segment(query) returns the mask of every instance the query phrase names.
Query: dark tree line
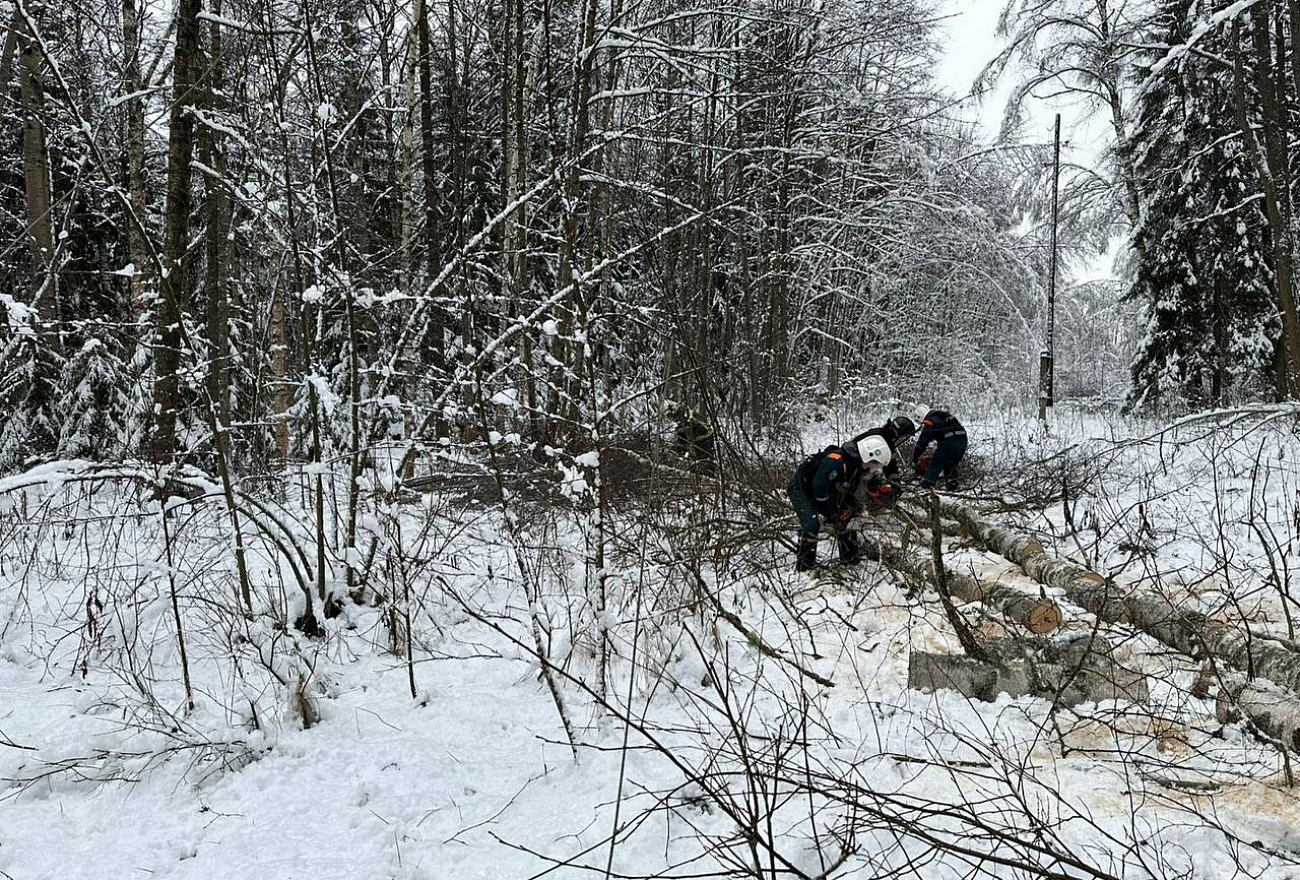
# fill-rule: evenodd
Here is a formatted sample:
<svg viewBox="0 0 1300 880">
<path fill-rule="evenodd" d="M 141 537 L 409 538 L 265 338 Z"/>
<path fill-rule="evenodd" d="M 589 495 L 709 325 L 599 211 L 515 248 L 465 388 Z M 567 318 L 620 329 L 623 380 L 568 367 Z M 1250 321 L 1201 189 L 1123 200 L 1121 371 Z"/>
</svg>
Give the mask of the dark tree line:
<svg viewBox="0 0 1300 880">
<path fill-rule="evenodd" d="M 757 432 L 783 426 L 814 402 L 990 388 L 1013 400 L 1032 393 L 1046 276 L 1043 148 L 983 146 L 929 77 L 938 51 L 927 5 L 866 0 L 695 5 L 683 2 L 303 0 L 98 0 L 80 5 L 23 0 L 7 4 L 0 132 L 15 159 L 0 174 L 0 220 L 10 244 L 0 255 L 7 320 L 0 332 L 3 467 L 49 457 L 200 459 L 221 472 L 274 461 L 346 462 L 355 479 L 368 446 L 392 440 L 421 442 L 514 431 L 545 443 L 597 442 L 602 434 L 644 421 L 667 396 Z M 1127 200 L 1084 173 L 1066 183 L 1064 244 L 1069 255 L 1097 247 L 1126 215 Z M 1122 336 L 1123 314 L 1100 301 L 1076 304 L 1066 338 Z M 1109 366 L 1074 378 L 1079 393 L 1104 393 L 1115 372 Z M 1123 154 L 1150 165 L 1135 136 Z M 1079 362 L 1111 364 L 1121 351 Z"/>
<path fill-rule="evenodd" d="M 1233 17 L 1230 3 L 1161 2 L 1149 24 L 1154 47 L 1139 66 L 1140 108 L 1131 148 L 1144 213 L 1134 232 L 1137 252 L 1129 295 L 1146 308 L 1146 334 L 1133 369 L 1132 405 L 1212 406 L 1247 398 L 1290 397 L 1300 391 L 1300 328 L 1296 316 L 1294 268 L 1295 132 L 1300 121 L 1300 56 L 1293 36 L 1296 4 L 1261 0 Z"/>
</svg>

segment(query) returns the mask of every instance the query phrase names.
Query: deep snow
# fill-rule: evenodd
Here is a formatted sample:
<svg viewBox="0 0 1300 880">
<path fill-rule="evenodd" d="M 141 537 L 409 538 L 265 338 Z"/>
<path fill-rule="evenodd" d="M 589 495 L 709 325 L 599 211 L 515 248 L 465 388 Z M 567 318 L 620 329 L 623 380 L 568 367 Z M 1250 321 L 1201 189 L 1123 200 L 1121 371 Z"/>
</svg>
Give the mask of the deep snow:
<svg viewBox="0 0 1300 880">
<path fill-rule="evenodd" d="M 972 833 L 972 819 L 1009 829 L 1115 876 L 1294 877 L 1300 847 L 1300 801 L 1285 785 L 1281 758 L 1186 692 L 1199 666 L 1123 629 L 1110 630 L 1127 662 L 1152 674 L 1149 705 L 1091 704 L 1055 713 L 1033 698 L 974 704 L 954 693 L 906 690 L 908 649 L 958 650 L 933 594 L 909 603 L 900 585 L 870 563 L 815 580 L 789 572 L 787 552 L 764 538 L 699 567 L 718 600 L 791 660 L 836 682 L 827 689 L 752 647 L 741 633 L 693 602 L 677 536 L 624 522 L 629 541 L 606 567 L 613 610 L 603 619 L 593 608 L 592 518 L 574 509 L 522 517 L 513 540 L 498 510 L 440 500 L 372 512 L 392 564 L 377 567 L 393 597 L 411 583 L 418 699 L 410 698 L 405 662 L 391 652 L 388 610 L 348 605 L 318 642 L 240 620 L 224 526 L 217 506 L 177 509 L 172 566 L 166 565 L 158 514 L 123 485 L 69 486 L 7 493 L 0 529 L 0 873 L 15 878 L 532 878 L 611 876 L 691 876 L 757 863 L 819 875 L 853 848 L 832 876 L 871 877 L 912 866 L 919 877 L 1020 876 L 1013 866 L 935 850 L 934 837 L 996 852 Z M 1295 551 L 1297 469 L 1289 421 L 1194 424 L 1152 439 L 1150 426 L 1063 413 L 1052 437 L 1010 417 L 970 421 L 980 459 L 1011 471 L 1048 454 L 1100 475 L 1070 513 L 1080 532 L 1069 538 L 1063 505 L 1009 515 L 1067 552 L 1133 581 L 1156 575 L 1207 610 L 1222 612 L 1229 598 L 1285 633 L 1283 606 L 1267 573 Z M 564 699 L 581 745 L 576 765 L 530 646 L 525 575 L 536 586 Z M 258 543 L 253 556 L 261 611 L 299 607 L 273 548 Z M 196 705 L 184 710 L 167 573 L 179 583 Z M 985 553 L 953 547 L 950 565 L 1037 589 Z M 614 645 L 606 709 L 596 706 L 595 635 L 605 619 Z M 304 730 L 292 694 L 300 677 L 321 719 Z M 735 832 L 747 809 L 773 853 Z M 781 785 L 745 775 L 746 766 L 786 780 Z M 994 495 L 1017 488 L 990 475 Z M 1073 614 L 1069 626 L 1086 632 L 1093 622 Z M 1046 859 L 1068 877 L 1084 869 Z M 680 523 L 668 504 L 659 522 Z M 311 547 L 305 525 L 293 537 Z"/>
</svg>

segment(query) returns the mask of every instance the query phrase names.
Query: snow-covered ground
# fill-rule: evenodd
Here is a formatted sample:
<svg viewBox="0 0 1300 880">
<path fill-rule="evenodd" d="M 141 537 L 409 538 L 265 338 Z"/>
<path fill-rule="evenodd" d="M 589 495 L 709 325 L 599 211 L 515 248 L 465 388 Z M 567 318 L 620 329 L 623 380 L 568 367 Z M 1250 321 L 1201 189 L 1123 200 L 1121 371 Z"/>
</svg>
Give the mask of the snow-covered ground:
<svg viewBox="0 0 1300 880">
<path fill-rule="evenodd" d="M 316 640 L 285 627 L 304 607 L 292 565 L 310 569 L 316 553 L 310 499 L 296 484 L 263 499 L 285 528 L 249 545 L 255 615 L 245 617 L 222 505 L 179 503 L 166 520 L 125 481 L 3 491 L 0 536 L 0 878 L 365 878 L 1041 876 L 1078 877 L 1295 877 L 1300 869 L 1300 801 L 1287 786 L 1283 757 L 1236 725 L 1216 721 L 1214 701 L 1189 695 L 1199 665 L 1121 627 L 1105 627 L 1125 663 L 1149 674 L 1151 699 L 1057 709 L 1029 697 L 987 703 L 906 688 L 910 650 L 960 650 L 932 592 L 910 601 L 905 584 L 871 563 L 815 579 L 790 571 L 789 552 L 762 529 L 745 539 L 744 516 L 765 523 L 780 505 L 740 510 L 676 494 L 621 503 L 603 522 L 580 505 L 550 508 L 428 498 L 367 508 L 361 531 L 376 540 L 374 582 L 387 601 L 345 605 Z M 1190 422 L 1171 432 L 1110 417 L 1060 412 L 1049 435 L 1021 416 L 987 413 L 969 420 L 980 477 L 968 494 L 990 509 L 1034 495 L 1064 500 L 1000 511 L 999 517 L 1036 532 L 1054 549 L 1127 582 L 1158 583 L 1213 614 L 1232 611 L 1287 634 L 1285 590 L 1298 535 L 1294 419 L 1257 413 Z M 957 539 L 949 549 L 952 568 L 1037 589 L 1009 566 Z M 540 641 L 578 748 L 576 762 L 535 647 Z M 181 620 L 194 705 L 187 706 L 176 620 Z M 830 422 L 809 431 L 805 445 L 819 447 L 842 427 Z M 1067 606 L 1067 631 L 1090 632 L 1096 621 Z M 990 615 L 965 607 L 976 627 L 997 628 Z M 609 634 L 606 674 L 600 675 L 601 632 Z M 330 513 L 330 548 L 342 546 Z"/>
</svg>

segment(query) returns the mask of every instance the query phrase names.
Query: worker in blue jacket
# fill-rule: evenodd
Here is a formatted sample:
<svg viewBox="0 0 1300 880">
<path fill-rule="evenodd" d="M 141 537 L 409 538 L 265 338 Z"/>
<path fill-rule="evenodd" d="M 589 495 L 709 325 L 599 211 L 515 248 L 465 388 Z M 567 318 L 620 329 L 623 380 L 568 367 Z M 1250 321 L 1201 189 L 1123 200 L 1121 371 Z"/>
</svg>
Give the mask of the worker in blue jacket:
<svg viewBox="0 0 1300 880">
<path fill-rule="evenodd" d="M 888 444 L 891 455 L 889 463 L 884 466 L 883 475 L 890 478 L 898 477 L 900 468 L 901 457 L 898 452 L 899 445 L 904 441 L 912 437 L 917 431 L 916 425 L 911 418 L 904 416 L 897 416 L 888 420 L 883 426 L 871 429 L 863 433 L 860 437 L 879 436 Z"/>
<path fill-rule="evenodd" d="M 880 437 L 866 437 L 858 441 L 831 446 L 805 460 L 800 466 L 787 488 L 787 494 L 800 522 L 800 535 L 796 553 L 796 571 L 812 570 L 816 564 L 817 542 L 823 521 L 834 527 L 842 562 L 852 563 L 859 557 L 860 549 L 855 535 L 844 527 L 860 510 L 857 490 L 864 474 L 876 474 L 890 462 L 889 445 Z"/>
<path fill-rule="evenodd" d="M 966 430 L 957 418 L 944 410 L 919 407 L 917 413 L 921 423 L 921 428 L 916 440 L 913 455 L 913 465 L 921 481 L 921 487 L 929 489 L 934 488 L 941 478 L 945 480 L 944 487 L 950 491 L 958 488 L 957 468 L 967 450 L 968 442 Z M 931 452 L 926 452 L 933 443 L 935 449 Z"/>
</svg>

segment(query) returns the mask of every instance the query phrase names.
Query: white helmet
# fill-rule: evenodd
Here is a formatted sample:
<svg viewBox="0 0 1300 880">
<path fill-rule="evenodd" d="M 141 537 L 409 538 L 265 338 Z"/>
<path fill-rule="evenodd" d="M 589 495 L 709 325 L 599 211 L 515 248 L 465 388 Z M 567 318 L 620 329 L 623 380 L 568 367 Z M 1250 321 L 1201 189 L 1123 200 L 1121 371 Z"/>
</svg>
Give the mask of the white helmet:
<svg viewBox="0 0 1300 880">
<path fill-rule="evenodd" d="M 883 468 L 888 465 L 891 459 L 891 453 L 888 443 L 882 438 L 874 435 L 865 437 L 856 442 L 856 447 L 864 467 L 871 469 Z"/>
<path fill-rule="evenodd" d="M 924 422 L 931 409 L 928 405 L 917 405 L 914 410 L 914 419 L 919 424 Z"/>
</svg>

